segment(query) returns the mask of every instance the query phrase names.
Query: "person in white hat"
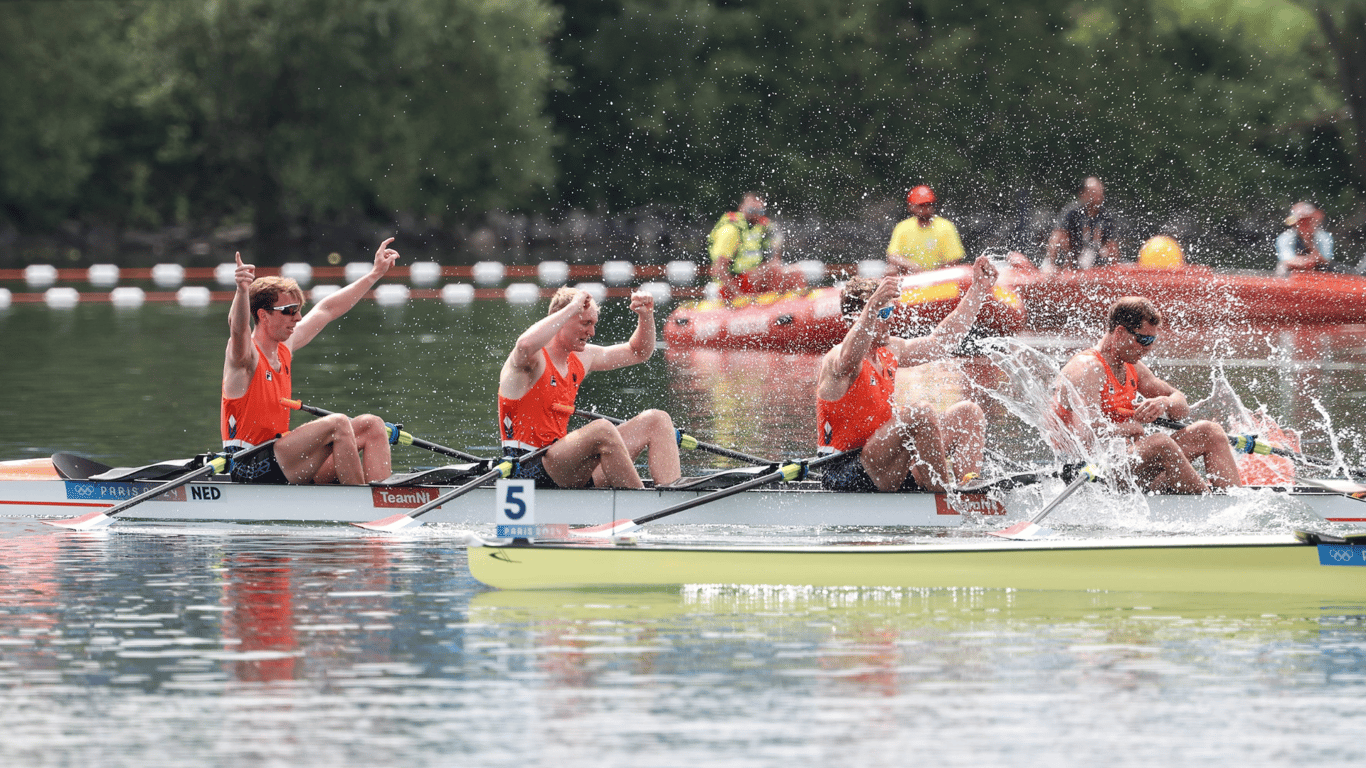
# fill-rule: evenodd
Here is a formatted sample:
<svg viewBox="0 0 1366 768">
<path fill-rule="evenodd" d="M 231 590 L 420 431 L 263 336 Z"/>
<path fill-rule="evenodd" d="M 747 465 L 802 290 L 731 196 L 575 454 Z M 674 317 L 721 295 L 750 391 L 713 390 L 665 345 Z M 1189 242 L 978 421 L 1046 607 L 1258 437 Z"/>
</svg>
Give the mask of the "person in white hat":
<svg viewBox="0 0 1366 768">
<path fill-rule="evenodd" d="M 1290 214 L 1285 220 L 1287 229 L 1278 236 L 1275 242 L 1278 261 L 1276 271 L 1278 275 L 1285 276 L 1293 272 L 1329 269 L 1332 263 L 1333 251 L 1333 239 L 1331 234 L 1322 227 L 1325 214 L 1309 202 L 1297 202 L 1291 208 Z"/>
</svg>

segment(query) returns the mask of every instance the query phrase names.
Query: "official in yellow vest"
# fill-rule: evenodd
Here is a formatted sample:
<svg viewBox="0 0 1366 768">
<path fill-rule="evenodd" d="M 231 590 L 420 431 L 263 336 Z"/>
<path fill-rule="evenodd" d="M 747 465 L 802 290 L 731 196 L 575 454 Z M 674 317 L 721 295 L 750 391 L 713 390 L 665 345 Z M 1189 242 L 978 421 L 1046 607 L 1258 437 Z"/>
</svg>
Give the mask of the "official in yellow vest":
<svg viewBox="0 0 1366 768">
<path fill-rule="evenodd" d="M 800 271 L 783 265 L 781 259 L 781 233 L 767 216 L 765 200 L 758 193 L 750 192 L 743 195 L 740 210 L 723 215 L 708 236 L 709 255 L 712 262 L 710 275 L 719 286 L 721 297 L 728 302 L 740 295 L 805 289 L 805 280 Z"/>
<path fill-rule="evenodd" d="M 894 229 L 887 250 L 887 260 L 894 273 L 911 273 L 934 269 L 964 260 L 965 252 L 955 226 L 952 222 L 936 215 L 936 197 L 930 186 L 920 185 L 910 190 L 907 199 L 908 209 L 912 216 L 900 222 Z"/>
</svg>

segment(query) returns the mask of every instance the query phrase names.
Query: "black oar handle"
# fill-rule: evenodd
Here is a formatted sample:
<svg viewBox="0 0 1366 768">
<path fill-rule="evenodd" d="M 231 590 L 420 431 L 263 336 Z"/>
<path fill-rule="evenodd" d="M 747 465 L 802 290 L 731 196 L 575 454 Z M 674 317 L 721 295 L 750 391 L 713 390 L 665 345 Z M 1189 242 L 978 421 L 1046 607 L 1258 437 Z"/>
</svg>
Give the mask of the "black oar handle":
<svg viewBox="0 0 1366 768">
<path fill-rule="evenodd" d="M 811 469 L 841 458 L 854 456 L 861 452 L 861 447 L 848 451 L 831 454 L 814 459 L 788 463 L 774 471 L 736 485 L 713 492 L 643 516 L 632 520 L 633 525 L 641 525 L 668 516 L 760 486 L 786 479 L 793 469 Z"/>
<path fill-rule="evenodd" d="M 414 519 L 453 500 L 470 492 L 489 480 L 498 477 L 507 477 L 515 464 L 532 460 L 541 457 L 552 446 L 548 445 L 522 456 L 514 458 L 509 457 L 500 461 L 487 473 L 409 512 L 407 516 Z"/>
<path fill-rule="evenodd" d="M 680 443 L 686 448 L 689 441 L 699 450 L 721 456 L 761 466 L 776 463 L 770 460 L 702 441 L 680 431 Z M 581 417 L 591 419 L 603 419 L 615 425 L 624 423 L 623 419 L 586 410 L 575 410 L 575 414 Z"/>
<path fill-rule="evenodd" d="M 413 445 L 439 454 L 474 462 L 482 462 L 486 459 L 413 436 L 399 427 L 395 426 L 399 436 L 396 442 Z M 281 403 L 290 408 L 300 410 L 321 417 L 333 415 L 333 412 L 295 400 L 281 397 Z"/>
</svg>

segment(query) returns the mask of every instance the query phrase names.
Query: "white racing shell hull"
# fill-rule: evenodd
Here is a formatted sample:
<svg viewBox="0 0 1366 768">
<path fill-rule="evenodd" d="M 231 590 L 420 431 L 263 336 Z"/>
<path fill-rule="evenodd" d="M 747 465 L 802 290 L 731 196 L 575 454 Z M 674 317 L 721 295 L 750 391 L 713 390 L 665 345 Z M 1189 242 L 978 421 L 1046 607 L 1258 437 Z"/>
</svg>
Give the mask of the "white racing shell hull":
<svg viewBox="0 0 1366 768">
<path fill-rule="evenodd" d="M 1028 519 L 1042 507 L 1049 484 L 989 493 L 948 495 L 927 493 L 853 494 L 827 492 L 808 482 L 748 491 L 690 509 L 659 521 L 658 526 L 682 524 L 821 527 L 957 527 L 967 520 L 982 519 L 1003 525 Z M 216 480 L 194 482 L 131 508 L 115 520 L 148 520 L 339 523 L 363 522 L 387 517 L 432 501 L 453 486 L 375 487 L 245 485 Z M 1246 505 L 1287 504 L 1326 521 L 1366 527 L 1366 501 L 1318 488 L 1276 489 L 1240 489 L 1229 495 L 1147 497 L 1148 514 L 1153 520 L 1202 520 Z M 0 481 L 0 517 L 70 518 L 111 507 L 157 485 L 149 481 L 125 482 L 49 479 L 10 479 Z M 708 491 L 674 490 L 544 489 L 536 491 L 537 524 L 596 525 L 636 518 L 703 495 Z M 423 522 L 474 525 L 493 523 L 495 511 L 493 486 L 477 489 L 418 518 Z M 1069 510 L 1084 510 L 1096 500 L 1084 492 L 1065 503 L 1052 517 L 1065 522 Z"/>
</svg>

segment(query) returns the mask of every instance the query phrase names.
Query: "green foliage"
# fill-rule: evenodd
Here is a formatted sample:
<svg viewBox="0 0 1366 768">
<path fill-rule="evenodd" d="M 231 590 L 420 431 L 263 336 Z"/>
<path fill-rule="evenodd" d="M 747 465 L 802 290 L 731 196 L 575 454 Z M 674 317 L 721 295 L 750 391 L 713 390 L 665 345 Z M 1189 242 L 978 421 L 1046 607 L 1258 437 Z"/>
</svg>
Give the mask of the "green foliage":
<svg viewBox="0 0 1366 768">
<path fill-rule="evenodd" d="M 340 214 L 382 216 L 398 211 L 441 216 L 452 210 L 520 204 L 553 181 L 551 129 L 542 107 L 552 68 L 541 41 L 555 30 L 556 14 L 539 0 L 225 0 L 157 3 L 143 14 L 131 41 L 140 58 L 141 104 L 167 134 L 156 155 L 165 183 L 207 210 L 252 209 L 260 233 L 275 233 L 288 221 L 325 219 Z"/>
<path fill-rule="evenodd" d="M 5 147 L 4 203 L 10 210 L 56 214 L 95 209 L 124 224 L 149 226 L 192 220 L 252 219 L 262 235 L 278 233 L 288 222 L 345 217 L 392 217 L 396 211 L 439 217 L 464 210 L 525 204 L 554 182 L 553 133 L 543 105 L 553 72 L 544 41 L 558 25 L 557 11 L 540 0 L 175 0 L 128 5 L 111 2 L 0 4 L 0 53 L 9 72 L 0 94 L 0 145 Z"/>
<path fill-rule="evenodd" d="M 623 207 L 661 200 L 710 209 L 726 206 L 743 189 L 765 186 L 784 210 L 854 211 L 869 194 L 893 198 L 913 183 L 929 182 L 966 207 L 1005 204 L 1017 188 L 1040 190 L 1050 205 L 1069 197 L 1084 174 L 1099 173 L 1122 199 L 1141 201 L 1155 218 L 1181 209 L 1232 210 L 1254 200 L 1277 199 L 1304 174 L 1277 126 L 1321 111 L 1324 91 L 1300 50 L 1261 46 L 1228 29 L 1243 22 L 1115 1 L 988 2 L 983 0 L 848 3 L 837 0 L 761 0 L 714 4 L 698 0 L 639 0 L 615 3 L 568 2 L 566 35 L 556 53 L 571 69 L 571 89 L 551 100 L 558 120 L 576 140 L 562 156 L 565 200 L 582 206 Z M 1338 156 L 1318 152 L 1333 168 L 1320 168 L 1315 182 L 1340 188 L 1346 183 Z"/>
<path fill-rule="evenodd" d="M 54 226 L 72 201 L 79 198 L 103 145 L 103 132 L 111 98 L 108 72 L 118 70 L 113 46 L 124 17 L 118 5 L 77 2 L 5 2 L 0 9 L 0 99 L 0 216 L 29 227 L 41 228 Z"/>
<path fill-rule="evenodd" d="M 1335 118 L 1346 104 L 1312 12 L 1285 0 L 1149 0 L 923 0 L 566 0 L 557 6 L 541 0 L 87 0 L 86 2 L 0 2 L 0 216 L 26 228 L 49 228 L 73 215 L 131 227 L 252 221 L 265 237 L 298 223 L 392 217 L 401 212 L 443 221 L 497 208 L 567 206 L 614 210 L 659 203 L 714 214 L 747 188 L 764 187 L 783 212 L 853 216 L 871 202 L 897 200 L 911 184 L 929 182 L 959 210 L 1012 208 L 1016 190 L 1033 190 L 1037 205 L 1060 206 L 1085 174 L 1100 174 L 1127 211 L 1155 221 L 1184 210 L 1212 219 L 1303 195 L 1345 206 L 1356 199 L 1350 125 Z"/>
</svg>

